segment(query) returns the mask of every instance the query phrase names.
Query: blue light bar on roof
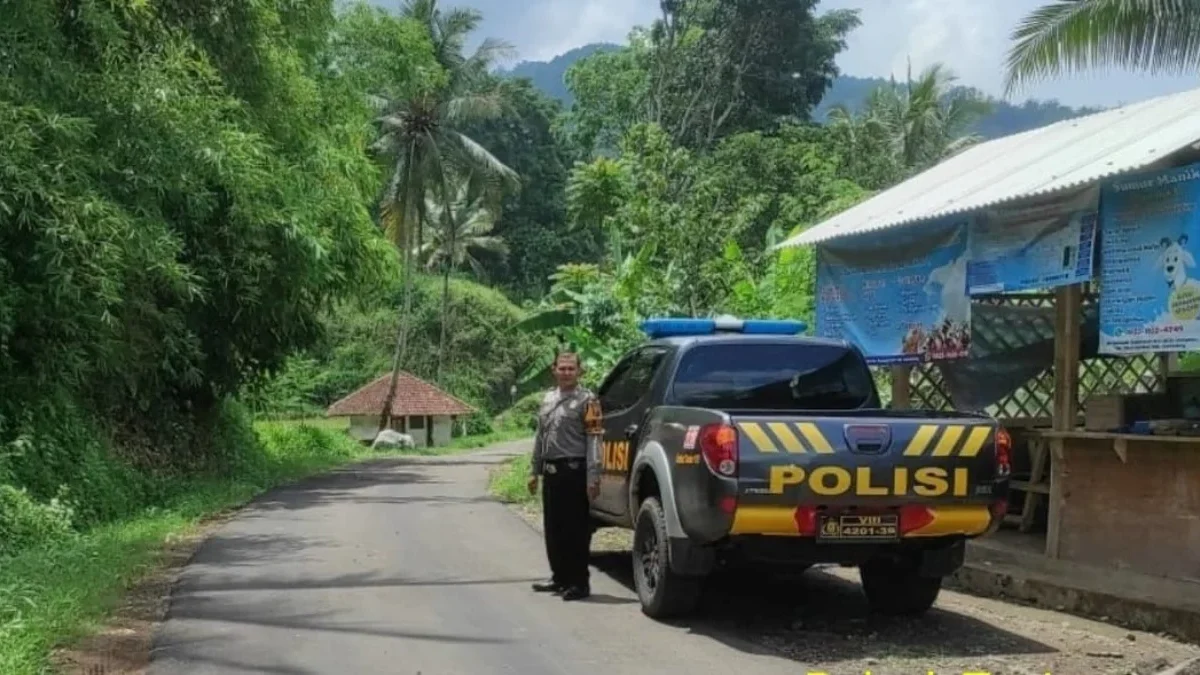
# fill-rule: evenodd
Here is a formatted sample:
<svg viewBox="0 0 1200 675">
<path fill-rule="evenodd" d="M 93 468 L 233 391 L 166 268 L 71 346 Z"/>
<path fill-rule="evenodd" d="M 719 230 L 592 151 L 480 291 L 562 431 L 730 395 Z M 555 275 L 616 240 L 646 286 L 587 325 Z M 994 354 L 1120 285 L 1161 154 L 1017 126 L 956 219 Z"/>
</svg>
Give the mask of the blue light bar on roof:
<svg viewBox="0 0 1200 675">
<path fill-rule="evenodd" d="M 746 334 L 771 335 L 794 335 L 804 332 L 808 326 L 804 322 L 788 320 L 771 320 L 759 319 L 743 320 L 732 317 L 719 317 L 715 319 L 676 318 L 654 318 L 643 321 L 640 329 L 652 339 L 675 336 L 689 336 L 710 335 L 719 332 L 734 332 Z"/>
<path fill-rule="evenodd" d="M 652 339 L 664 337 L 681 336 L 708 335 L 716 332 L 716 320 L 708 319 L 678 318 L 652 318 L 642 322 L 640 329 Z"/>
</svg>

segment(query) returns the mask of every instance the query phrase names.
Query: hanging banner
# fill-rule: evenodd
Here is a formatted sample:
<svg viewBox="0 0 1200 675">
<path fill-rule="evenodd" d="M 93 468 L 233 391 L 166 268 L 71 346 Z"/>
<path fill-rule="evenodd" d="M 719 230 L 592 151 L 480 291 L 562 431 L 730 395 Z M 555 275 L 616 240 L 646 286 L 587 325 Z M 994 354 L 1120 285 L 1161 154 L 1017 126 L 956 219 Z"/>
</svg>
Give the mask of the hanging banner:
<svg viewBox="0 0 1200 675">
<path fill-rule="evenodd" d="M 967 270 L 968 294 L 996 293 L 1043 289 L 1089 281 L 1093 275 L 1097 221 L 1094 196 L 1090 208 L 1072 212 L 1065 216 L 1033 210 L 1018 212 L 1011 210 L 991 210 L 971 228 L 969 239 L 970 259 Z"/>
<path fill-rule="evenodd" d="M 847 340 L 856 344 L 872 364 L 905 364 L 966 357 L 970 344 L 970 302 L 966 292 L 967 226 L 959 223 L 929 237 L 899 245 L 868 250 L 817 246 L 817 283 L 818 287 L 816 332 L 818 336 Z"/>
<path fill-rule="evenodd" d="M 1197 209 L 1197 200 L 1200 195 L 1200 164 L 1186 167 L 1139 175 L 1113 181 L 1103 190 L 1100 213 L 1101 230 L 1100 351 L 1107 354 L 1192 351 L 1200 348 L 1200 283 L 1197 277 L 1196 261 L 1200 254 L 1200 213 Z"/>
</svg>

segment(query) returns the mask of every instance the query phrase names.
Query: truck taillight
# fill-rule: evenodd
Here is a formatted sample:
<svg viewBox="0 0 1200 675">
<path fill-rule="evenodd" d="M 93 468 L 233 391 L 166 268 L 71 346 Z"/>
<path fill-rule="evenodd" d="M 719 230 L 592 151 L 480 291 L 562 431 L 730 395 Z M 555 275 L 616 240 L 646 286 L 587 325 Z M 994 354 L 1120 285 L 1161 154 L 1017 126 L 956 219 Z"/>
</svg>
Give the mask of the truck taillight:
<svg viewBox="0 0 1200 675">
<path fill-rule="evenodd" d="M 733 477 L 737 474 L 738 462 L 738 438 L 736 429 L 729 424 L 708 424 L 701 428 L 698 437 L 700 450 L 709 468 L 720 476 Z"/>
<path fill-rule="evenodd" d="M 995 454 L 997 473 L 997 477 L 1006 477 L 1011 473 L 1012 445 L 1012 439 L 1009 433 L 1002 427 L 998 427 L 995 436 Z"/>
</svg>

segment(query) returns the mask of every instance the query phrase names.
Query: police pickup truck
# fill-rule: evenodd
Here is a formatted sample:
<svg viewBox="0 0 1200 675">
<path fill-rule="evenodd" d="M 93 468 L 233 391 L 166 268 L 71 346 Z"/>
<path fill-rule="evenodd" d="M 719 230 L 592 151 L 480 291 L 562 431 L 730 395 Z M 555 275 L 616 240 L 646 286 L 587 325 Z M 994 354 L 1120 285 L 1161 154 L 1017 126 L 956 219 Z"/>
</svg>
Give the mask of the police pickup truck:
<svg viewBox="0 0 1200 675">
<path fill-rule="evenodd" d="M 645 614 L 659 619 L 684 614 L 695 608 L 704 578 L 718 569 L 802 570 L 816 563 L 859 567 L 864 592 L 873 611 L 894 615 L 919 614 L 933 606 L 944 578 L 963 565 L 965 541 L 995 531 L 1007 507 L 1011 438 L 995 419 L 984 415 L 883 409 L 871 374 L 860 350 L 847 342 L 798 336 L 806 328 L 801 322 L 725 319 L 651 319 L 641 326 L 651 339 L 624 356 L 597 389 L 604 415 L 603 468 L 600 493 L 591 505 L 594 525 L 632 528 L 634 581 Z"/>
</svg>

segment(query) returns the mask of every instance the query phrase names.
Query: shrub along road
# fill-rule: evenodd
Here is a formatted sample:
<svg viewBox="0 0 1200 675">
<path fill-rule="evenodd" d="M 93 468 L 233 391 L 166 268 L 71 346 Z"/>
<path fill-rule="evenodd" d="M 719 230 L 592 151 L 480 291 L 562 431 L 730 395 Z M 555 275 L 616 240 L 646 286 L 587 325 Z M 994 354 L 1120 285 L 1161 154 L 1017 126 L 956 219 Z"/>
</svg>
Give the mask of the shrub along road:
<svg viewBox="0 0 1200 675">
<path fill-rule="evenodd" d="M 489 467 L 529 448 L 526 441 L 453 457 L 389 459 L 357 466 L 269 493 L 212 536 L 184 570 L 171 600 L 169 617 L 156 636 L 152 673 L 385 673 L 438 675 L 456 673 L 720 673 L 832 673 L 960 673 L 970 670 L 1011 673 L 1150 673 L 1193 654 L 1195 650 L 1163 639 L 1058 614 L 945 592 L 937 610 L 916 621 L 868 618 L 855 586 L 836 576 L 810 572 L 799 580 L 739 589 L 717 587 L 697 618 L 671 626 L 642 617 L 630 588 L 627 556 L 615 552 L 596 555 L 591 602 L 571 604 L 530 592 L 529 584 L 546 573 L 542 543 L 535 531 L 485 494 Z"/>
</svg>

